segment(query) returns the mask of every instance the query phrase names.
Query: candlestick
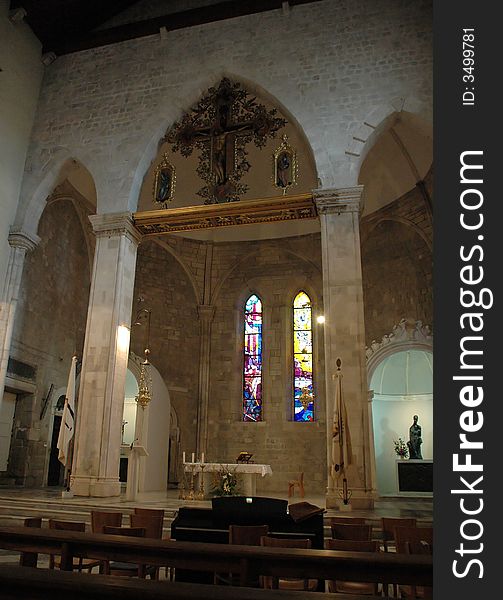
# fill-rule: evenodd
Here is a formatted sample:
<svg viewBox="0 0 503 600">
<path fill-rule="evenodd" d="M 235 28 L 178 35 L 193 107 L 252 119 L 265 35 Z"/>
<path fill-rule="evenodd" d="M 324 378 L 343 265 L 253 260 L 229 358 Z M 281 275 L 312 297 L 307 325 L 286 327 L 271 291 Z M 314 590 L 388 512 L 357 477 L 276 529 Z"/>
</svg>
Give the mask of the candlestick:
<svg viewBox="0 0 503 600">
<path fill-rule="evenodd" d="M 186 453 L 187 452 L 183 451 L 183 455 L 182 455 L 183 457 L 182 460 L 184 464 L 186 461 Z"/>
<path fill-rule="evenodd" d="M 204 463 L 204 460 L 205 456 L 204 452 L 202 452 L 201 457 L 201 462 Z"/>
<path fill-rule="evenodd" d="M 191 462 L 194 463 L 195 461 L 195 453 L 192 453 L 192 457 Z"/>
</svg>

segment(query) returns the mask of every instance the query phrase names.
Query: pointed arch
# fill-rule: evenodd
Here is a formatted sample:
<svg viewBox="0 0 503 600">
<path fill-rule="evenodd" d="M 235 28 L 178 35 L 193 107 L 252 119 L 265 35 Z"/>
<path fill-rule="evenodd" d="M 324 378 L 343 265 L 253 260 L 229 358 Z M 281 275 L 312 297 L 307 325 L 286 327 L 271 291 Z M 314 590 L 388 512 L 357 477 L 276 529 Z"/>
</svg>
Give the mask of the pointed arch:
<svg viewBox="0 0 503 600">
<path fill-rule="evenodd" d="M 35 177 L 31 176 L 23 183 L 22 200 L 19 206 L 14 225 L 30 233 L 36 233 L 41 216 L 46 206 L 47 199 L 53 194 L 58 192 L 57 188 L 64 180 L 63 175 L 74 167 L 82 169 L 90 179 L 93 190 L 93 199 L 86 198 L 89 209 L 96 213 L 96 178 L 89 169 L 86 162 L 74 153 L 66 149 L 60 148 L 46 165 L 40 171 L 40 179 L 35 183 Z"/>
<path fill-rule="evenodd" d="M 262 409 L 262 336 L 263 308 L 261 299 L 257 294 L 253 293 L 247 299 L 244 306 L 244 340 L 243 363 L 243 421 L 247 422 L 249 421 L 258 422 L 263 420 Z"/>
<path fill-rule="evenodd" d="M 314 421 L 313 365 L 313 341 L 312 308 L 311 299 L 303 289 L 296 294 L 292 304 L 293 322 L 293 366 L 292 370 L 293 378 L 293 421 L 306 422 Z"/>
<path fill-rule="evenodd" d="M 312 164 L 317 178 L 319 169 L 318 164 L 319 160 L 313 150 L 313 140 L 307 135 L 306 130 L 299 118 L 284 104 L 279 96 L 270 92 L 260 84 L 239 74 L 223 69 L 194 81 L 190 92 L 184 94 L 183 101 L 177 98 L 166 109 L 163 115 L 156 115 L 146 126 L 151 133 L 144 140 L 143 150 L 140 146 L 137 153 L 138 159 L 134 168 L 128 200 L 128 209 L 135 212 L 138 208 L 141 192 L 145 176 L 155 159 L 163 143 L 166 132 L 183 114 L 189 111 L 207 91 L 211 87 L 217 85 L 222 78 L 226 77 L 241 84 L 248 91 L 276 107 L 299 134 L 305 145 L 309 160 Z M 327 154 L 322 146 L 317 152 Z M 327 162 L 324 155 L 323 160 Z"/>
</svg>

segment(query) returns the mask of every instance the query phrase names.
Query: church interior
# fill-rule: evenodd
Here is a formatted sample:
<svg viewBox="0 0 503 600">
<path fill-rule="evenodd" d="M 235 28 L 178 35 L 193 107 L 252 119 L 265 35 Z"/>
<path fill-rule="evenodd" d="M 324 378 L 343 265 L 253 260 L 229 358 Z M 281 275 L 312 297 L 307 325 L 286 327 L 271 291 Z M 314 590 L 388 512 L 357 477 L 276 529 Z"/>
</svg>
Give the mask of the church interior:
<svg viewBox="0 0 503 600">
<path fill-rule="evenodd" d="M 24 516 L 81 515 L 92 508 L 131 508 L 136 504 L 164 509 L 176 519 L 183 508 L 212 506 L 212 496 L 266 498 L 324 508 L 324 520 L 342 515 L 381 524 L 381 517 L 409 517 L 431 527 L 433 495 L 433 271 L 432 8 L 429 0 L 274 0 L 263 2 L 203 0 L 69 1 L 0 0 L 0 389 L 0 528 L 16 522 L 16 504 L 27 503 Z M 65 458 L 61 461 L 61 440 L 66 434 Z M 69 373 L 76 378 L 70 393 Z"/>
</svg>

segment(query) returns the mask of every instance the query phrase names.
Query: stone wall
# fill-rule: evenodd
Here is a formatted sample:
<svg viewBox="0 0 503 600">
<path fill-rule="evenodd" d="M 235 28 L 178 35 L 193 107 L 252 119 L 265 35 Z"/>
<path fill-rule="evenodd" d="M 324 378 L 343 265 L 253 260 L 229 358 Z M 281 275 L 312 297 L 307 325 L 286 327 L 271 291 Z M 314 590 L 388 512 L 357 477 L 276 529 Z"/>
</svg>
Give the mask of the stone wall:
<svg viewBox="0 0 503 600">
<path fill-rule="evenodd" d="M 216 309 L 212 330 L 209 435 L 208 456 L 215 461 L 233 460 L 242 451 L 252 452 L 254 462 L 271 464 L 274 476 L 260 479 L 257 484 L 259 493 L 274 491 L 287 492 L 289 479 L 295 478 L 303 470 L 307 493 L 323 493 L 326 487 L 326 419 L 323 350 L 323 328 L 313 322 L 314 353 L 313 362 L 316 403 L 314 423 L 293 423 L 292 324 L 292 306 L 295 295 L 303 288 L 311 297 L 314 315 L 322 313 L 322 295 L 320 241 L 319 234 L 258 243 L 224 244 L 215 247 L 215 264 L 236 265 L 222 283 L 214 302 Z M 258 293 L 263 303 L 263 423 L 242 422 L 243 311 L 245 300 L 253 293 Z"/>
<path fill-rule="evenodd" d="M 163 247 L 154 242 L 147 241 L 141 244 L 138 250 L 134 297 L 133 320 L 135 315 L 138 297 L 144 297 L 144 302 L 139 305 L 151 310 L 150 361 L 158 370 L 169 390 L 172 407 L 176 412 L 182 433 L 181 445 L 188 450 L 195 451 L 199 360 L 199 326 L 197 308 L 198 302 L 191 282 L 178 260 Z M 143 356 L 146 340 L 146 328 L 143 320 L 143 325 L 139 326 L 132 325 L 131 350 L 139 356 Z M 196 267 L 197 252 L 191 267 Z M 204 269 L 204 262 L 200 260 L 199 264 Z"/>
<path fill-rule="evenodd" d="M 9 8 L 9 0 L 0 0 L 0 55 L 2 59 L 0 102 L 0 276 L 0 302 L 3 300 L 2 293 L 9 254 L 9 246 L 7 240 L 9 229 L 14 220 L 18 203 L 26 156 L 28 149 L 44 68 L 40 58 L 41 54 L 41 44 L 24 21 L 13 22 L 8 18 Z M 4 306 L 0 304 L 0 311 L 4 310 Z"/>
<path fill-rule="evenodd" d="M 166 381 L 181 430 L 181 449 L 189 454 L 196 449 L 196 427 L 200 342 L 197 306 L 204 298 L 216 308 L 211 337 L 209 432 L 206 459 L 219 462 L 233 461 L 242 449 L 254 453 L 254 461 L 270 463 L 275 477 L 259 480 L 259 491 L 281 490 L 286 493 L 288 480 L 304 470 L 307 490 L 321 494 L 326 484 L 325 415 L 323 368 L 323 330 L 314 324 L 315 353 L 314 364 L 317 401 L 315 423 L 292 423 L 292 301 L 297 292 L 303 288 L 312 298 L 315 314 L 322 311 L 319 235 L 256 242 L 214 244 L 169 236 L 161 242 L 145 242 L 139 247 L 135 295 L 144 297 L 143 307 L 152 308 L 151 360 Z M 243 423 L 241 410 L 242 396 L 242 378 L 243 308 L 247 297 L 254 292 L 259 294 L 264 304 L 264 352 L 263 357 L 264 423 Z M 132 351 L 141 355 L 144 342 L 144 327 L 132 327 Z M 212 260 L 206 258 L 210 245 Z M 205 270 L 208 290 L 204 291 Z"/>
<path fill-rule="evenodd" d="M 52 404 L 48 406 L 42 422 L 40 416 L 42 403 L 52 383 L 55 390 L 66 388 L 72 355 L 76 353 L 81 359 L 85 331 L 90 283 L 90 276 L 88 251 L 80 220 L 71 200 L 62 200 L 49 204 L 42 216 L 38 231 L 41 241 L 35 250 L 27 255 L 22 280 L 11 353 L 14 358 L 37 367 L 36 394 L 18 395 L 14 419 L 13 436 L 8 470 L 19 482 L 29 486 L 38 486 L 47 483 L 43 480 L 50 444 L 49 434 L 52 427 L 52 410 L 57 397 L 52 398 Z"/>
<path fill-rule="evenodd" d="M 168 127 L 225 73 L 269 95 L 289 112 L 305 133 L 314 154 L 320 185 L 330 188 L 355 185 L 358 174 L 358 158 L 345 153 L 355 144 L 353 138 L 366 121 L 375 127 L 389 114 L 401 108 L 431 120 L 432 55 L 431 1 L 405 2 L 397 0 L 325 0 L 311 4 L 293 7 L 287 16 L 277 10 L 169 32 L 165 39 L 156 35 L 59 57 L 46 70 L 27 163 L 23 192 L 25 202 L 42 202 L 35 190 L 54 165 L 70 156 L 77 156 L 95 177 L 98 199 L 98 213 L 136 209 L 141 181 L 156 153 L 158 143 Z M 25 207 L 21 207 L 18 219 L 23 220 Z"/>
<path fill-rule="evenodd" d="M 432 248 L 433 236 L 432 221 L 419 188 L 415 188 L 400 198 L 362 220 L 361 226 L 362 248 L 362 269 L 365 313 L 366 346 L 370 346 L 373 340 L 380 341 L 403 317 L 419 320 L 433 329 L 433 261 Z M 431 189 L 431 176 L 426 188 Z"/>
</svg>

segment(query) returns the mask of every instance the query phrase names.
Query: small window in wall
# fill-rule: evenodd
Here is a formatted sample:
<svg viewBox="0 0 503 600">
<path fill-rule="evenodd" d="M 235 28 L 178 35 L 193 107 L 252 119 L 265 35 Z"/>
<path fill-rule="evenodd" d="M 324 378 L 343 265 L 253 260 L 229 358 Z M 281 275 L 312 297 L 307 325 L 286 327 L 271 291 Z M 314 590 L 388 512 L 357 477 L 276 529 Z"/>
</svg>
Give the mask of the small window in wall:
<svg viewBox="0 0 503 600">
<path fill-rule="evenodd" d="M 312 338 L 312 310 L 310 298 L 304 291 L 300 291 L 295 298 L 293 305 L 293 374 L 294 382 L 294 421 L 314 421 L 313 381 Z"/>
<path fill-rule="evenodd" d="M 243 379 L 243 421 L 262 421 L 262 303 L 260 299 L 257 295 L 253 294 L 246 300 L 244 315 L 244 356 Z"/>
</svg>

